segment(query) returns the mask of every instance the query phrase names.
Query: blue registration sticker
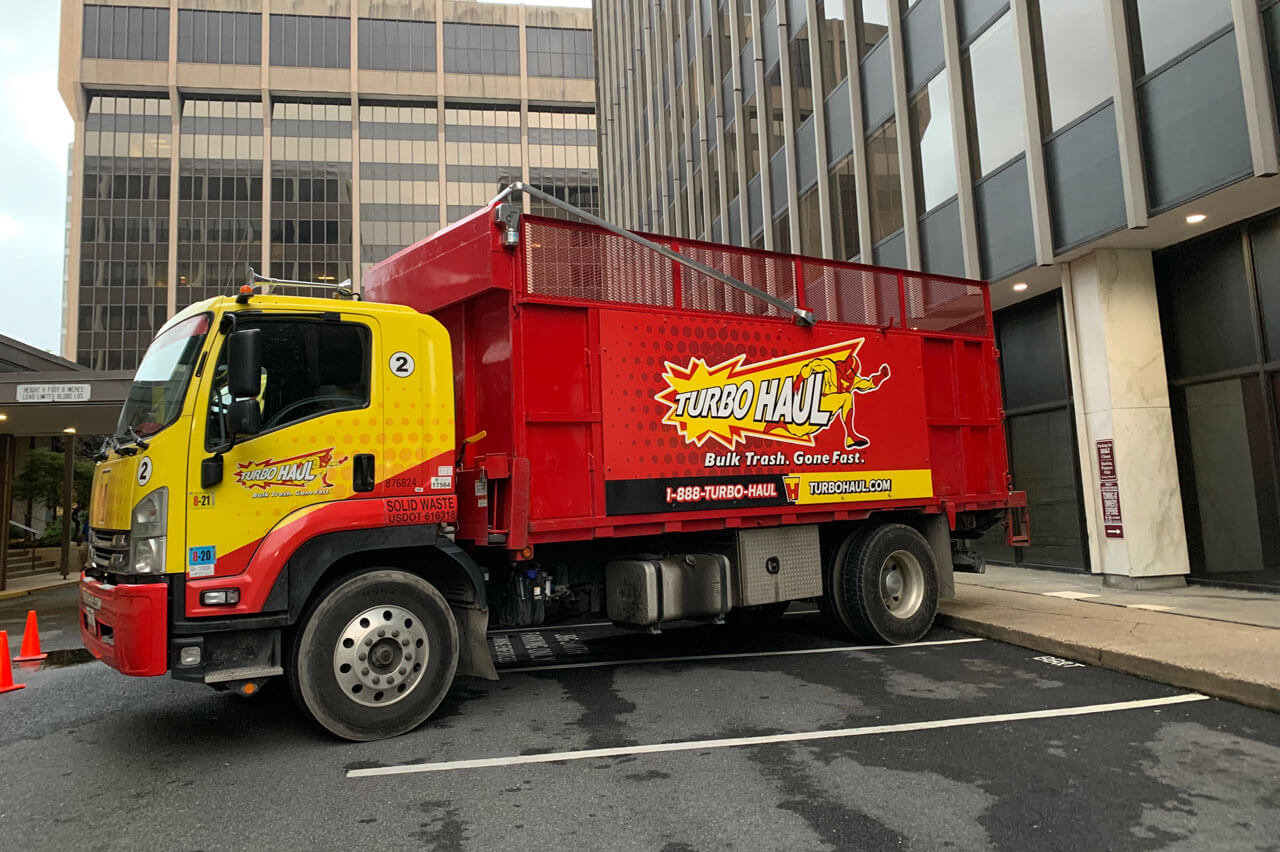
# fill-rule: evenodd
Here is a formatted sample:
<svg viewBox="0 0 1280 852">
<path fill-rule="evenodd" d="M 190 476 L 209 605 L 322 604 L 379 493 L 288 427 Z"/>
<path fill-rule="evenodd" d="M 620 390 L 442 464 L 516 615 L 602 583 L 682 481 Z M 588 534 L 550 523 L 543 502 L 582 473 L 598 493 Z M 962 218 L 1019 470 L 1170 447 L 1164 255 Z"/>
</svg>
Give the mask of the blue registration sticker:
<svg viewBox="0 0 1280 852">
<path fill-rule="evenodd" d="M 197 546 L 188 549 L 188 575 L 194 578 L 214 576 L 216 561 L 216 550 L 214 546 Z"/>
</svg>

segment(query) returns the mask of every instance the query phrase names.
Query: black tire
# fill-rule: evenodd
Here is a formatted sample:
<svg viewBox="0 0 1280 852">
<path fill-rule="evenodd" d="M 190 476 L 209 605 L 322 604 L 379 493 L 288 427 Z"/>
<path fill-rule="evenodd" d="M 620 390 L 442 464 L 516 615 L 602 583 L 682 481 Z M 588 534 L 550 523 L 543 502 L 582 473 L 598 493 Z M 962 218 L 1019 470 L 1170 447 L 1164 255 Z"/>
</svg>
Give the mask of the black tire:
<svg viewBox="0 0 1280 852">
<path fill-rule="evenodd" d="M 318 596 L 303 616 L 292 642 L 288 675 L 295 702 L 307 717 L 335 736 L 354 741 L 368 741 L 396 736 L 416 728 L 430 716 L 451 687 L 458 661 L 459 639 L 456 623 L 447 602 L 435 587 L 418 576 L 399 570 L 376 569 L 341 580 Z"/>
<path fill-rule="evenodd" d="M 768 630 L 776 627 L 790 604 L 790 601 L 781 601 L 749 607 L 742 607 L 731 609 L 725 616 L 725 623 L 733 629 L 745 632 L 754 632 Z"/>
<path fill-rule="evenodd" d="M 936 615 L 938 599 L 938 585 L 936 565 L 931 549 L 922 535 L 911 527 L 899 524 L 887 524 L 851 534 L 842 559 L 833 563 L 832 591 L 835 608 L 842 624 L 849 630 L 866 641 L 890 644 L 904 644 L 917 641 L 928 632 Z"/>
<path fill-rule="evenodd" d="M 847 535 L 833 554 L 830 561 L 823 566 L 823 593 L 818 602 L 820 612 L 835 626 L 840 629 L 845 629 L 848 621 L 842 597 L 838 592 L 839 584 L 836 579 L 839 567 L 845 563 L 850 552 L 857 552 L 861 547 L 864 540 L 877 528 L 870 526 L 863 526 L 854 530 Z"/>
</svg>

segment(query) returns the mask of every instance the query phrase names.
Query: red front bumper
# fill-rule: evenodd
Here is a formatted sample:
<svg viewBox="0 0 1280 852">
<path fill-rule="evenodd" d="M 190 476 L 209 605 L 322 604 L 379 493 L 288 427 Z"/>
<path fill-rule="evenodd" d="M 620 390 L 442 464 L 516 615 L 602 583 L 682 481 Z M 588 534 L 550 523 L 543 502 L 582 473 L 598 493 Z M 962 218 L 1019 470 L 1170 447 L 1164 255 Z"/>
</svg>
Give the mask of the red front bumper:
<svg viewBox="0 0 1280 852">
<path fill-rule="evenodd" d="M 93 655 L 124 674 L 136 676 L 162 676 L 168 669 L 167 642 L 168 587 L 166 583 L 107 585 L 81 574 L 80 624 L 83 643 Z"/>
</svg>

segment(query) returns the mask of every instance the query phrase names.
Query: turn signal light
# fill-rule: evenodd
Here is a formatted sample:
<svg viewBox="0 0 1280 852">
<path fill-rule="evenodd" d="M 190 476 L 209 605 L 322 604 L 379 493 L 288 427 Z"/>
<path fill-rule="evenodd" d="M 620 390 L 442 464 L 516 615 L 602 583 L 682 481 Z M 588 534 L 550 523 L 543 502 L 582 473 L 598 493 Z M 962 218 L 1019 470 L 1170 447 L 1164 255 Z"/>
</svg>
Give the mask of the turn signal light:
<svg viewBox="0 0 1280 852">
<path fill-rule="evenodd" d="M 205 606 L 218 606 L 235 605 L 239 603 L 240 597 L 240 593 L 238 589 L 223 589 L 221 590 L 210 590 L 201 592 L 201 603 Z"/>
</svg>

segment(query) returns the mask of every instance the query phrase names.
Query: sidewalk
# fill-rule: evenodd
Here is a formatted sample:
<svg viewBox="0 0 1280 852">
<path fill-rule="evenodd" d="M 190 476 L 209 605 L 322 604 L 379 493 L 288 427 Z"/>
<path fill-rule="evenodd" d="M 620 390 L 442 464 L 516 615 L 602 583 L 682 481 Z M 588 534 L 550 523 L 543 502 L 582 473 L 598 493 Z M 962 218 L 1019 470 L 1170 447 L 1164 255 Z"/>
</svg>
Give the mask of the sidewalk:
<svg viewBox="0 0 1280 852">
<path fill-rule="evenodd" d="M 51 589 L 77 585 L 79 581 L 79 571 L 70 573 L 67 579 L 63 579 L 59 570 L 55 568 L 45 572 L 17 577 L 7 577 L 6 589 L 0 592 L 0 601 L 29 595 Z"/>
<path fill-rule="evenodd" d="M 986 575 L 956 574 L 956 598 L 941 602 L 938 623 L 964 631 L 1269 710 L 1280 711 L 1280 595 L 1199 586 L 1143 592 L 1104 588 L 1100 577 L 989 565 Z"/>
</svg>

